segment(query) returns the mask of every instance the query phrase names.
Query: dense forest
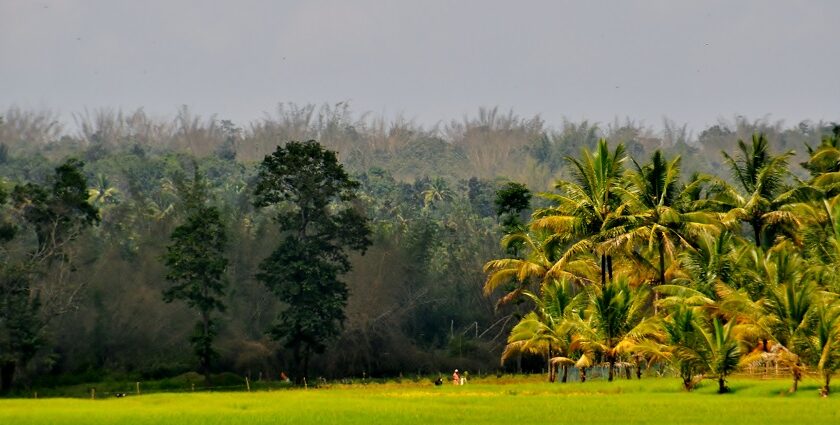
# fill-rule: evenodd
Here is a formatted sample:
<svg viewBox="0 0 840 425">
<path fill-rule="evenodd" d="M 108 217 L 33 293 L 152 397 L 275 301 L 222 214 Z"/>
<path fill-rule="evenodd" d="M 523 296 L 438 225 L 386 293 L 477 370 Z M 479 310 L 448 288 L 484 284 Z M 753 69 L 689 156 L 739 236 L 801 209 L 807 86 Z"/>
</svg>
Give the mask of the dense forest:
<svg viewBox="0 0 840 425">
<path fill-rule="evenodd" d="M 677 283 L 690 289 L 716 307 L 723 297 L 718 280 L 734 285 L 730 292 L 754 301 L 761 299 L 764 278 L 743 274 L 729 280 L 702 268 L 706 254 L 728 271 L 760 268 L 731 265 L 719 257 L 753 246 L 736 260 L 775 261 L 778 244 L 792 244 L 803 262 L 818 255 L 803 248 L 832 237 L 813 229 L 813 241 L 792 236 L 794 226 L 827 225 L 816 211 L 811 222 L 782 207 L 820 198 L 834 206 L 833 190 L 827 186 L 803 193 L 822 172 L 835 172 L 836 162 L 820 169 L 811 154 L 838 136 L 832 124 L 805 122 L 788 128 L 783 123 L 734 117 L 695 134 L 666 119 L 658 129 L 629 120 L 610 123 L 569 122 L 551 126 L 539 118 L 481 108 L 476 115 L 429 127 L 405 120 L 353 114 L 346 104 L 318 106 L 280 105 L 274 113 L 246 124 L 193 115 L 185 106 L 172 118 L 153 118 L 142 111 L 100 110 L 73 115 L 75 125 L 68 130 L 52 112 L 9 108 L 0 119 L 0 175 L 3 179 L 2 280 L 0 299 L 0 367 L 14 371 L 16 386 L 38 385 L 48 379 L 95 380 L 114 373 L 153 379 L 203 369 L 276 379 L 282 371 L 295 373 L 295 354 L 271 330 L 292 311 L 267 281 L 263 264 L 285 236 L 277 220 L 283 209 L 259 204 L 261 166 L 288 142 L 314 140 L 334 153 L 356 186 L 354 206 L 366 216 L 370 243 L 348 254 L 347 302 L 341 327 L 311 357 L 311 373 L 329 378 L 429 374 L 454 368 L 489 371 L 501 369 L 538 371 L 552 365 L 586 365 L 597 358 L 612 365 L 670 358 L 663 347 L 616 352 L 612 335 L 604 349 L 582 343 L 571 346 L 525 329 L 551 315 L 537 315 L 547 298 L 596 299 L 600 295 L 584 288 L 594 286 L 659 287 L 641 302 L 649 311 L 638 320 L 670 312 L 668 300 L 688 294 L 674 287 Z M 225 259 L 217 279 L 222 285 L 213 322 L 215 355 L 199 362 L 191 346 L 199 313 L 173 293 L 172 250 L 177 228 L 209 214 L 190 202 L 201 179 L 206 203 L 227 235 L 216 254 Z M 610 156 L 616 164 L 603 194 L 609 214 L 569 224 L 560 219 L 578 210 L 569 206 L 574 184 L 586 187 L 586 166 Z M 705 234 L 679 220 L 644 228 L 643 205 L 670 207 L 707 227 Z M 780 156 L 770 183 L 757 186 L 752 156 L 761 142 L 763 160 Z M 583 343 L 583 324 L 557 319 L 556 331 Z M 743 323 L 732 302 L 708 317 Z M 539 257 L 541 274 L 510 269 Z M 634 198 L 643 188 L 656 192 L 651 199 Z M 554 298 L 539 289 L 555 288 Z M 666 177 L 651 177 L 667 168 Z M 580 322 L 594 317 L 580 313 Z"/>
</svg>

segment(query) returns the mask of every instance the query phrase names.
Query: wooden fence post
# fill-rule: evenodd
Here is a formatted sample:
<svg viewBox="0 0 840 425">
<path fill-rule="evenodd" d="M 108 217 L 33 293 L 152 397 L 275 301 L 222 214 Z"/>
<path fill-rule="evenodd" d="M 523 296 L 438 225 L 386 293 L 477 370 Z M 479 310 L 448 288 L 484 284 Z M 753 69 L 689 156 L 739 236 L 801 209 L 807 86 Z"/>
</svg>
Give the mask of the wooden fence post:
<svg viewBox="0 0 840 425">
<path fill-rule="evenodd" d="M 246 375 L 245 379 L 246 387 L 248 392 L 250 392 L 251 391 L 249 378 Z"/>
</svg>

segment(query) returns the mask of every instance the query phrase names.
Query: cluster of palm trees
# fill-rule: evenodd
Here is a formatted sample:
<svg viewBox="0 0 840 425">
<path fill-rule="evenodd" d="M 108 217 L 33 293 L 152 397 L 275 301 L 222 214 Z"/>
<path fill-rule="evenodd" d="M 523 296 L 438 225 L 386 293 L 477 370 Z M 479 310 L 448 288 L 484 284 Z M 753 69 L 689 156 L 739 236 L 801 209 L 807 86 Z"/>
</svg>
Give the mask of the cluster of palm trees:
<svg viewBox="0 0 840 425">
<path fill-rule="evenodd" d="M 550 206 L 535 210 L 529 224 L 505 236 L 502 243 L 518 245 L 517 256 L 487 262 L 485 292 L 506 291 L 500 302 L 529 299 L 533 307 L 512 330 L 501 361 L 523 352 L 546 357 L 550 380 L 567 380 L 569 367 L 576 366 L 583 381 L 590 366 L 603 365 L 612 381 L 619 367 L 640 377 L 644 368 L 656 364 L 675 372 L 689 391 L 702 379 L 717 379 L 720 392 L 727 392 L 726 378 L 743 366 L 775 365 L 791 372 L 794 392 L 805 373 L 818 373 L 823 382 L 822 393 L 828 395 L 831 376 L 840 366 L 840 229 L 840 126 L 816 148 L 807 147 L 811 158 L 802 165 L 811 177 L 798 179 L 789 169 L 792 152 L 773 154 L 764 135 L 754 135 L 750 143 L 739 141 L 736 155 L 722 154 L 731 171 L 731 183 L 717 176 L 695 175 L 681 179 L 679 157 L 668 159 L 658 150 L 644 165 L 627 156 L 621 144 L 611 150 L 605 140 L 579 158 L 570 158 L 571 179 L 557 182 L 555 192 L 544 195 Z"/>
</svg>

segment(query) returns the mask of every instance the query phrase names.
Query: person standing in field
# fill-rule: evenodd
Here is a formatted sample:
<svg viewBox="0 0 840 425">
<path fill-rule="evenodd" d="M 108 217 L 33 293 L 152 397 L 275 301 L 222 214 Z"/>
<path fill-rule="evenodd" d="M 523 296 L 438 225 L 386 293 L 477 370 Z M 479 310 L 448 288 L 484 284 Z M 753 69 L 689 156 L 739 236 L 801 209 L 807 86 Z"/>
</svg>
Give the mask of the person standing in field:
<svg viewBox="0 0 840 425">
<path fill-rule="evenodd" d="M 452 380 L 454 385 L 460 385 L 460 377 L 458 371 L 458 369 L 455 369 L 453 374 L 452 376 Z"/>
</svg>

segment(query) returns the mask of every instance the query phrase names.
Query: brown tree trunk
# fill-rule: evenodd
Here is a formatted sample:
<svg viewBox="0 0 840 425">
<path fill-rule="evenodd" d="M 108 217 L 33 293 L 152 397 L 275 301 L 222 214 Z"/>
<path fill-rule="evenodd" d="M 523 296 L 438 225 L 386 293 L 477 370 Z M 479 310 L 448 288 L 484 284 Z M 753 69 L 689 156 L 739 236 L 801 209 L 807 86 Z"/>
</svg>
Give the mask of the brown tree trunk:
<svg viewBox="0 0 840 425">
<path fill-rule="evenodd" d="M 607 263 L 605 254 L 602 254 L 601 257 L 600 262 L 601 268 L 600 272 L 601 282 L 601 287 L 604 288 L 606 284 L 606 265 Z"/>
<path fill-rule="evenodd" d="M 656 285 L 665 285 L 665 252 L 663 238 L 660 233 L 658 238 L 659 268 L 659 281 Z M 654 315 L 658 314 L 658 307 L 659 293 L 658 291 L 654 291 Z"/>
<path fill-rule="evenodd" d="M 580 381 L 582 382 L 586 382 L 586 368 L 581 368 L 580 371 Z"/>
<path fill-rule="evenodd" d="M 643 362 L 639 359 L 637 359 L 636 370 L 636 378 L 640 380 L 642 376 L 642 372 Z"/>
<path fill-rule="evenodd" d="M 660 234 L 658 246 L 659 259 L 659 280 L 658 285 L 665 285 L 665 251 L 664 242 L 662 237 Z"/>
<path fill-rule="evenodd" d="M 750 222 L 751 226 L 753 227 L 755 242 L 755 246 L 757 247 L 761 247 L 761 234 L 760 223 L 756 220 Z"/>
<path fill-rule="evenodd" d="M 824 372 L 825 384 L 821 391 L 822 396 L 826 397 L 829 395 L 830 391 L 830 382 L 831 376 L 830 372 Z"/>
<path fill-rule="evenodd" d="M 791 389 L 790 392 L 794 392 L 798 391 L 798 383 L 801 379 L 801 375 L 802 375 L 801 371 L 795 366 L 799 365 L 795 365 L 793 373 L 793 384 Z"/>
<path fill-rule="evenodd" d="M 210 320 L 208 312 L 202 312 L 202 321 L 203 333 L 200 364 L 201 372 L 204 376 L 205 383 L 207 387 L 211 387 L 210 368 L 210 351 L 208 346 L 206 343 L 210 330 Z"/>
<path fill-rule="evenodd" d="M 547 364 L 549 375 L 549 382 L 551 383 L 555 382 L 556 378 L 555 369 L 551 362 L 551 356 L 552 352 L 551 348 L 551 344 L 549 343 L 547 358 Z"/>
<path fill-rule="evenodd" d="M 303 358 L 303 363 L 302 368 L 303 376 L 304 380 L 306 380 L 308 376 L 309 365 L 311 353 L 311 351 L 308 346 L 304 349 Z"/>
<path fill-rule="evenodd" d="M 0 393 L 7 393 L 11 390 L 11 386 L 13 381 L 14 374 L 16 369 L 16 361 L 4 361 L 0 366 Z"/>
<path fill-rule="evenodd" d="M 729 391 L 725 384 L 725 380 L 723 377 L 719 377 L 718 381 L 719 385 L 718 395 L 719 394 L 723 394 Z"/>
<path fill-rule="evenodd" d="M 568 365 L 564 365 L 563 368 L 563 374 L 561 382 L 564 383 L 568 382 L 567 381 L 568 375 Z"/>
</svg>

